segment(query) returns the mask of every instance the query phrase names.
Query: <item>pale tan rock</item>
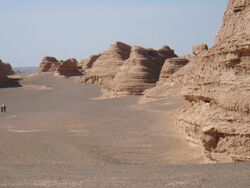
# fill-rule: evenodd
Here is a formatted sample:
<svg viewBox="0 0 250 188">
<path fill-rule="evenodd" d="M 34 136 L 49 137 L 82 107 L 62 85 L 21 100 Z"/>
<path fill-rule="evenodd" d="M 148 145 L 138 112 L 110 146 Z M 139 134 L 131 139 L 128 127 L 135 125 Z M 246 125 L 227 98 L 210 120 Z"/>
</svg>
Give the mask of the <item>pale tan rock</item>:
<svg viewBox="0 0 250 188">
<path fill-rule="evenodd" d="M 130 57 L 126 60 L 113 80 L 108 83 L 104 85 L 103 90 L 106 96 L 114 96 L 137 95 L 142 95 L 143 91 L 152 87 L 156 85 L 155 84 L 159 79 L 160 72 L 165 60 L 169 58 L 177 57 L 173 50 L 166 46 L 165 46 L 158 51 L 153 49 L 146 49 L 139 46 L 134 46 L 131 51 Z"/>
<path fill-rule="evenodd" d="M 217 36 L 215 46 L 205 54 L 197 58 L 191 64 L 193 71 L 187 73 L 184 82 L 185 87 L 183 91 L 185 99 L 191 102 L 190 106 L 183 110 L 179 117 L 178 125 L 183 128 L 188 140 L 204 146 L 205 155 L 210 159 L 217 162 L 234 161 L 250 161 L 250 80 L 250 32 L 249 28 L 250 8 L 250 0 L 230 0 L 224 19 L 223 25 Z"/>
<path fill-rule="evenodd" d="M 80 65 L 81 65 L 81 69 L 85 70 L 83 71 L 88 71 L 86 70 L 91 69 L 94 63 L 101 55 L 102 54 L 98 54 L 96 55 L 91 55 L 89 58 L 81 60 Z"/>
<path fill-rule="evenodd" d="M 198 56 L 199 56 L 207 52 L 208 51 L 208 47 L 207 44 L 196 44 L 198 45 L 194 45 L 192 50 L 193 54 L 193 55 Z"/>
<path fill-rule="evenodd" d="M 181 94 L 181 90 L 183 86 L 183 80 L 187 72 L 188 72 L 192 71 L 192 67 L 188 66 L 189 60 L 185 58 L 172 58 L 166 60 L 163 66 L 160 74 L 160 78 L 155 87 L 149 89 L 144 91 L 144 95 L 140 98 L 139 102 L 141 103 L 159 100 L 165 99 L 171 96 L 179 95 Z"/>
<path fill-rule="evenodd" d="M 123 64 L 125 60 L 129 58 L 131 49 L 131 46 L 121 42 L 117 42 L 113 44 L 108 49 L 99 56 L 90 58 L 91 61 L 88 61 L 86 66 L 89 68 L 90 67 L 89 71 L 88 69 L 86 76 L 85 74 L 82 81 L 84 83 L 97 83 L 101 84 L 110 80 L 113 79 L 120 69 Z"/>
<path fill-rule="evenodd" d="M 54 75 L 71 76 L 77 76 L 81 75 L 81 73 L 78 68 L 78 63 L 76 59 L 72 58 L 65 61 L 58 61 L 56 58 L 52 57 L 44 57 L 38 69 L 39 74 L 40 73 L 44 73 L 49 72 L 56 74 Z"/>
<path fill-rule="evenodd" d="M 57 59 L 53 57 L 47 56 L 46 58 L 45 56 L 39 66 L 38 71 L 39 73 L 48 72 L 55 72 L 57 68 L 58 61 Z"/>
<path fill-rule="evenodd" d="M 78 63 L 76 59 L 73 58 L 63 61 L 58 62 L 58 68 L 57 68 L 55 73 L 59 75 L 68 76 L 77 76 L 81 75 L 81 74 L 78 68 Z"/>
</svg>

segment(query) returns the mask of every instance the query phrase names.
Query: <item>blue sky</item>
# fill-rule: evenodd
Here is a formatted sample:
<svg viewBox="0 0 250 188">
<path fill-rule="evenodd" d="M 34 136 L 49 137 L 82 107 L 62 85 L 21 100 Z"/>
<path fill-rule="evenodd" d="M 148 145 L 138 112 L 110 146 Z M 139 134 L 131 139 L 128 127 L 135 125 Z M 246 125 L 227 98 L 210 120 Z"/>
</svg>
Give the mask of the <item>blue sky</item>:
<svg viewBox="0 0 250 188">
<path fill-rule="evenodd" d="M 104 50 L 112 43 L 116 41 L 122 41 L 132 45 L 140 45 L 146 47 L 159 48 L 164 45 L 168 45 L 175 49 L 176 53 L 180 55 L 191 53 L 192 45 L 203 42 L 212 47 L 217 32 L 218 32 L 227 3 L 227 0 L 0 0 L 0 59 L 10 62 L 14 67 L 29 66 L 37 66 L 43 57 L 48 55 L 63 59 L 74 57 L 79 60 L 92 54 L 100 52 Z"/>
</svg>

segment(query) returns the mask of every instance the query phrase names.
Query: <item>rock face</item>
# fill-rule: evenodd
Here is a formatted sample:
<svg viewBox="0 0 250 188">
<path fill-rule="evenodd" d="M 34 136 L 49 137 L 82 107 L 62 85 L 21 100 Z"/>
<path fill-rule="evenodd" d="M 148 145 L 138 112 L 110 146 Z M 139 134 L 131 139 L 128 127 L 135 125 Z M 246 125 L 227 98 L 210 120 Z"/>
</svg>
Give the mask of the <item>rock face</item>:
<svg viewBox="0 0 250 188">
<path fill-rule="evenodd" d="M 86 72 L 90 69 L 91 69 L 94 63 L 101 55 L 102 54 L 96 54 L 98 55 L 93 55 L 88 58 L 83 60 L 80 62 L 81 68 L 83 70 Z"/>
<path fill-rule="evenodd" d="M 64 61 L 60 61 L 58 64 L 58 67 L 56 71 L 56 74 L 60 75 L 69 76 L 77 76 L 81 75 L 81 74 L 78 69 L 78 63 L 76 59 L 72 58 Z"/>
<path fill-rule="evenodd" d="M 194 46 L 193 45 L 193 50 L 192 50 L 194 55 L 197 56 L 199 56 L 207 52 L 208 50 L 208 48 L 207 44 L 199 44 Z"/>
<path fill-rule="evenodd" d="M 121 42 L 117 42 L 113 44 L 106 51 L 101 54 L 95 56 L 91 56 L 84 64 L 83 68 L 88 69 L 87 73 L 84 77 L 82 82 L 85 83 L 99 83 L 101 84 L 110 80 L 113 79 L 120 69 L 124 62 L 126 60 L 129 58 L 131 50 L 131 46 Z"/>
<path fill-rule="evenodd" d="M 165 99 L 171 96 L 179 95 L 181 94 L 181 90 L 183 86 L 183 80 L 185 76 L 188 72 L 192 71 L 192 67 L 188 66 L 189 60 L 185 58 L 172 58 L 166 60 L 163 66 L 160 74 L 160 78 L 155 87 L 151 88 L 152 89 L 145 90 L 144 95 L 140 98 L 139 102 L 143 103 L 144 102 L 148 102 L 158 100 Z"/>
<path fill-rule="evenodd" d="M 154 84 L 159 80 L 160 72 L 165 60 L 169 58 L 177 57 L 173 50 L 166 46 L 165 46 L 159 50 L 147 49 L 138 46 L 134 46 L 131 51 L 130 57 L 123 64 L 118 73 L 110 83 L 104 85 L 104 91 L 105 95 L 115 96 L 134 95 L 142 95 L 143 91 L 152 87 L 156 85 Z"/>
<path fill-rule="evenodd" d="M 2 84 L 6 84 L 4 83 L 8 82 L 8 75 L 12 75 L 14 74 L 14 70 L 13 72 L 11 65 L 7 63 L 2 62 L 2 60 L 0 60 L 0 85 Z"/>
<path fill-rule="evenodd" d="M 248 0 L 229 0 L 228 6 L 224 16 L 223 25 L 221 29 L 216 38 L 216 46 L 219 48 L 228 48 L 231 46 L 235 47 L 236 46 L 240 45 L 240 46 L 249 44 L 250 37 L 249 32 L 250 34 L 249 7 L 250 1 Z"/>
<path fill-rule="evenodd" d="M 193 69 L 192 74 L 188 74 L 185 80 L 183 93 L 186 100 L 190 102 L 190 106 L 185 109 L 180 113 L 178 122 L 180 127 L 182 127 L 186 134 L 188 139 L 192 142 L 203 146 L 205 154 L 210 160 L 221 162 L 230 161 L 250 161 L 250 37 L 250 0 L 230 0 L 224 18 L 223 26 L 217 36 L 215 46 L 206 53 L 196 59 L 192 63 Z"/>
<path fill-rule="evenodd" d="M 58 66 L 58 60 L 56 58 L 52 57 L 44 57 L 42 61 L 39 66 L 38 71 L 39 73 L 48 72 L 55 72 Z"/>
<path fill-rule="evenodd" d="M 57 74 L 55 75 L 72 76 L 76 76 L 81 75 L 81 73 L 78 68 L 78 63 L 76 59 L 72 58 L 65 61 L 58 61 L 56 58 L 52 57 L 44 57 L 38 69 L 39 74 L 40 73 L 51 72 Z"/>
</svg>

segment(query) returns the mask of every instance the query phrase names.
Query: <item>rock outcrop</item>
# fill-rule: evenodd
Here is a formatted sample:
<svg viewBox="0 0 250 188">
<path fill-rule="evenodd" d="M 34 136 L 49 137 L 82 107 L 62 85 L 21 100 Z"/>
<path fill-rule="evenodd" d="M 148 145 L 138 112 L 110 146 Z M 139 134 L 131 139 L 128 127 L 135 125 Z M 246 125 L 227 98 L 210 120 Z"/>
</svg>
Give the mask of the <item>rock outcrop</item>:
<svg viewBox="0 0 250 188">
<path fill-rule="evenodd" d="M 124 62 L 119 71 L 116 75 L 113 80 L 108 83 L 103 87 L 104 95 L 107 96 L 114 96 L 137 95 L 142 95 L 143 91 L 152 87 L 156 85 L 155 84 L 159 79 L 160 73 L 165 60 L 169 58 L 177 57 L 173 50 L 166 46 L 157 51 L 153 49 L 147 49 L 137 46 L 133 46 L 131 52 L 130 57 Z"/>
<path fill-rule="evenodd" d="M 0 85 L 4 84 L 8 82 L 9 82 L 8 76 L 11 75 L 15 74 L 14 73 L 14 70 L 13 72 L 11 65 L 7 63 L 2 62 L 2 60 L 0 60 Z"/>
<path fill-rule="evenodd" d="M 73 58 L 63 61 L 58 62 L 58 68 L 57 68 L 55 73 L 59 75 L 68 76 L 77 76 L 81 75 L 81 74 L 78 68 L 78 63 L 76 59 Z"/>
<path fill-rule="evenodd" d="M 167 59 L 164 64 L 163 66 L 160 74 L 160 78 L 155 87 L 149 89 L 144 91 L 144 95 L 140 98 L 139 102 L 141 103 L 159 100 L 165 99 L 171 96 L 181 95 L 181 90 L 183 86 L 183 80 L 187 73 L 188 73 L 192 70 L 192 66 L 189 66 L 189 60 L 185 57 L 181 57 L 183 58 L 175 58 Z"/>
<path fill-rule="evenodd" d="M 206 53 L 208 51 L 208 47 L 207 44 L 198 44 L 194 46 L 193 47 L 192 51 L 195 56 L 201 56 L 201 55 Z"/>
<path fill-rule="evenodd" d="M 39 73 L 48 72 L 55 72 L 58 66 L 58 60 L 56 58 L 52 57 L 47 56 L 49 57 L 44 57 L 42 61 L 39 66 L 38 71 Z"/>
<path fill-rule="evenodd" d="M 72 58 L 65 61 L 58 61 L 56 58 L 52 57 L 44 57 L 38 69 L 39 74 L 40 73 L 44 73 L 49 72 L 56 74 L 54 75 L 71 76 L 77 76 L 81 75 L 81 73 L 78 68 L 78 63 L 76 59 Z"/>
<path fill-rule="evenodd" d="M 194 143 L 203 145 L 206 157 L 213 161 L 221 162 L 230 161 L 250 161 L 250 0 L 230 0 L 224 19 L 223 25 L 217 36 L 215 46 L 197 58 L 192 63 L 193 71 L 189 73 L 185 79 L 183 93 L 186 100 L 190 102 L 190 106 L 183 110 L 179 116 L 178 125 L 183 128 L 189 140 Z"/>
<path fill-rule="evenodd" d="M 94 63 L 101 55 L 102 54 L 98 54 L 96 55 L 91 55 L 89 58 L 81 60 L 80 65 L 82 70 L 86 72 L 88 72 L 89 69 L 91 69 Z"/>
<path fill-rule="evenodd" d="M 102 84 L 112 79 L 113 79 L 120 69 L 124 62 L 126 60 L 129 58 L 131 50 L 131 46 L 121 42 L 117 42 L 113 44 L 106 51 L 99 55 L 93 56 L 92 56 L 85 62 L 84 63 L 83 68 L 86 69 L 87 67 L 86 75 L 84 75 L 82 82 L 85 83 L 97 83 Z"/>
</svg>

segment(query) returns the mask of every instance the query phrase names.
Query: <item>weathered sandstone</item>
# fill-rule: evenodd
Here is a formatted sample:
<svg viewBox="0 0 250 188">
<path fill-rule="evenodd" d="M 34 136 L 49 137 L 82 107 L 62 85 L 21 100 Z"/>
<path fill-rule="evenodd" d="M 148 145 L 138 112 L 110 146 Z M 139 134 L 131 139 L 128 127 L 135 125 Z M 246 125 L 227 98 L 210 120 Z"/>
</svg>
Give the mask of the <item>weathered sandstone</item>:
<svg viewBox="0 0 250 188">
<path fill-rule="evenodd" d="M 97 83 L 101 84 L 110 80 L 113 79 L 120 69 L 123 64 L 125 60 L 129 58 L 131 49 L 131 46 L 121 42 L 117 42 L 113 44 L 104 52 L 102 54 L 90 57 L 86 62 L 84 62 L 83 68 L 88 69 L 87 73 L 83 78 L 82 82 L 85 83 Z"/>
<path fill-rule="evenodd" d="M 198 44 L 193 46 L 193 50 L 192 51 L 195 56 L 199 56 L 207 52 L 208 51 L 208 47 L 207 44 Z"/>
<path fill-rule="evenodd" d="M 80 65 L 81 65 L 81 69 L 85 71 L 86 73 L 87 71 L 87 70 L 91 69 L 93 65 L 93 63 L 102 55 L 100 54 L 96 54 L 98 55 L 93 55 L 86 59 L 81 60 Z"/>
<path fill-rule="evenodd" d="M 105 85 L 103 90 L 106 96 L 113 96 L 136 95 L 142 95 L 143 91 L 152 87 L 156 85 L 155 84 L 159 79 L 160 73 L 165 60 L 169 58 L 177 57 L 173 50 L 166 46 L 157 51 L 153 49 L 146 49 L 138 46 L 134 46 L 131 51 L 130 57 L 123 64 L 118 73 L 114 78 L 114 79 Z"/>
<path fill-rule="evenodd" d="M 78 63 L 76 59 L 72 58 L 64 61 L 62 61 L 58 62 L 58 67 L 55 73 L 59 75 L 68 76 L 77 76 L 81 75 L 80 71 L 78 69 Z"/>
<path fill-rule="evenodd" d="M 78 68 L 78 64 L 77 60 L 73 58 L 63 61 L 58 61 L 56 58 L 52 57 L 44 57 L 38 69 L 39 74 L 40 73 L 51 72 L 56 74 L 54 75 L 72 76 L 76 76 L 81 75 L 81 74 Z"/>
<path fill-rule="evenodd" d="M 144 91 L 144 95 L 140 98 L 139 102 L 143 103 L 144 102 L 148 102 L 158 100 L 165 99 L 171 96 L 179 95 L 181 94 L 181 90 L 183 86 L 183 80 L 185 76 L 188 72 L 192 71 L 192 65 L 191 67 L 188 65 L 189 61 L 188 59 L 183 57 L 184 58 L 175 58 L 167 59 L 164 64 L 161 71 L 159 81 L 157 82 L 155 87 L 149 89 Z"/>
<path fill-rule="evenodd" d="M 179 116 L 178 125 L 183 128 L 189 141 L 203 146 L 205 154 L 210 160 L 219 162 L 232 161 L 250 161 L 250 37 L 250 0 L 230 0 L 224 19 L 223 25 L 217 36 L 215 46 L 206 53 L 201 56 L 196 58 L 192 64 L 194 71 L 185 78 L 183 93 L 186 100 L 190 101 L 190 106 L 183 110 Z"/>
</svg>

